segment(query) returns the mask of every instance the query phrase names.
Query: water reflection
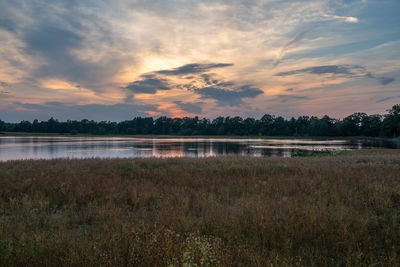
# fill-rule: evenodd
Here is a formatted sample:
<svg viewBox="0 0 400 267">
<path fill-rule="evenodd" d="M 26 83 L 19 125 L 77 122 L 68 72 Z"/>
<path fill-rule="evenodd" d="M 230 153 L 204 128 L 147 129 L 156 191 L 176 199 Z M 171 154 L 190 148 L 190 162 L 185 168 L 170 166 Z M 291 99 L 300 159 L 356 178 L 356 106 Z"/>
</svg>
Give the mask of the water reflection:
<svg viewBox="0 0 400 267">
<path fill-rule="evenodd" d="M 351 149 L 372 148 L 400 148 L 400 140 L 378 139 L 356 140 L 358 139 L 342 140 L 278 139 L 245 139 L 223 138 L 141 138 L 119 137 L 33 137 L 0 137 L 0 161 L 20 159 L 83 158 L 100 157 L 104 158 L 127 157 L 206 157 L 231 154 L 240 155 L 282 157 L 290 157 L 293 152 L 300 151 L 306 153 L 332 152 Z"/>
</svg>

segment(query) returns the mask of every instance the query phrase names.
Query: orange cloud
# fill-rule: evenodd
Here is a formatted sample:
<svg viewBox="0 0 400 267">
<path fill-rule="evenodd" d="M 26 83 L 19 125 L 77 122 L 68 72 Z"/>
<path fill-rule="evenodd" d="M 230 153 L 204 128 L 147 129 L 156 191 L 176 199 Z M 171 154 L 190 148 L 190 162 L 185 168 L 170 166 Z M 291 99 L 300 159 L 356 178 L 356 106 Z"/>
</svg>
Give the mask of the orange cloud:
<svg viewBox="0 0 400 267">
<path fill-rule="evenodd" d="M 45 79 L 40 82 L 41 86 L 44 88 L 56 90 L 79 90 L 79 86 L 69 83 L 69 82 L 57 79 Z"/>
</svg>

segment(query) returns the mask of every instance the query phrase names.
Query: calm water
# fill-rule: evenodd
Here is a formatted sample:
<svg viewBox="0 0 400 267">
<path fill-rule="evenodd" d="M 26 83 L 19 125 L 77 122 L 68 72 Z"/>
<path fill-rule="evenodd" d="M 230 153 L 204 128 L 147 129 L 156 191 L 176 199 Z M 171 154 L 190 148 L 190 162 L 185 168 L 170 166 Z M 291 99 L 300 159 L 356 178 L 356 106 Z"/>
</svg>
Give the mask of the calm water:
<svg viewBox="0 0 400 267">
<path fill-rule="evenodd" d="M 368 148 L 400 148 L 400 141 L 378 139 L 366 140 L 328 140 L 294 139 L 233 139 L 193 138 L 147 138 L 113 137 L 10 137 L 0 137 L 0 161 L 23 159 L 80 158 L 100 157 L 104 158 L 127 157 L 204 157 L 233 154 L 239 155 L 262 156 L 290 157 L 293 152 L 301 151 L 306 153 L 319 152 L 333 152 L 345 150 Z"/>
</svg>

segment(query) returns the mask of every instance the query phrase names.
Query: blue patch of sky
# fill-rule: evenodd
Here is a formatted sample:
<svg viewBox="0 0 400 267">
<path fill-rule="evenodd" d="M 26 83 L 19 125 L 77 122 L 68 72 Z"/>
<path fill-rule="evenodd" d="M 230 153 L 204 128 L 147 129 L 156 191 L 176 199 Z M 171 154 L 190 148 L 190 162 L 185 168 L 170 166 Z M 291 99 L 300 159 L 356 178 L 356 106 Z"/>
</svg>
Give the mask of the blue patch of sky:
<svg viewBox="0 0 400 267">
<path fill-rule="evenodd" d="M 327 22 L 315 23 L 316 28 L 305 39 L 310 39 L 321 36 L 331 38 L 340 37 L 338 39 L 349 40 L 345 43 L 329 46 L 286 55 L 286 59 L 310 58 L 319 57 L 343 55 L 363 51 L 386 43 L 400 40 L 400 0 L 378 0 L 365 2 L 364 7 L 357 10 L 353 8 L 348 9 L 336 9 L 335 15 L 340 16 L 353 16 L 359 19 L 359 23 L 344 23 L 346 22 L 331 23 Z"/>
<path fill-rule="evenodd" d="M 307 51 L 294 53 L 286 56 L 286 59 L 311 58 L 328 56 L 343 55 L 358 52 L 376 47 L 385 43 L 396 41 L 400 40 L 400 32 L 396 32 L 398 33 L 384 35 L 371 39 L 366 39 L 362 41 L 352 42 L 336 45 L 312 49 Z"/>
</svg>

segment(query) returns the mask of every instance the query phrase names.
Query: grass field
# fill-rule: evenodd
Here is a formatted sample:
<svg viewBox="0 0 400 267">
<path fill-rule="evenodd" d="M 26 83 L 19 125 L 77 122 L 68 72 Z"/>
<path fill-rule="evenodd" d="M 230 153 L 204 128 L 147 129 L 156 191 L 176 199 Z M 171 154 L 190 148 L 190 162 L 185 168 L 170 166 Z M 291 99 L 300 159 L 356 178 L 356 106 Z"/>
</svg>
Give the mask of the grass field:
<svg viewBox="0 0 400 267">
<path fill-rule="evenodd" d="M 345 154 L 341 156 L 276 158 L 224 157 L 197 159 L 109 159 L 14 161 L 0 163 L 0 266 L 300 266 L 396 266 L 400 261 L 400 150 L 373 150 Z"/>
</svg>

